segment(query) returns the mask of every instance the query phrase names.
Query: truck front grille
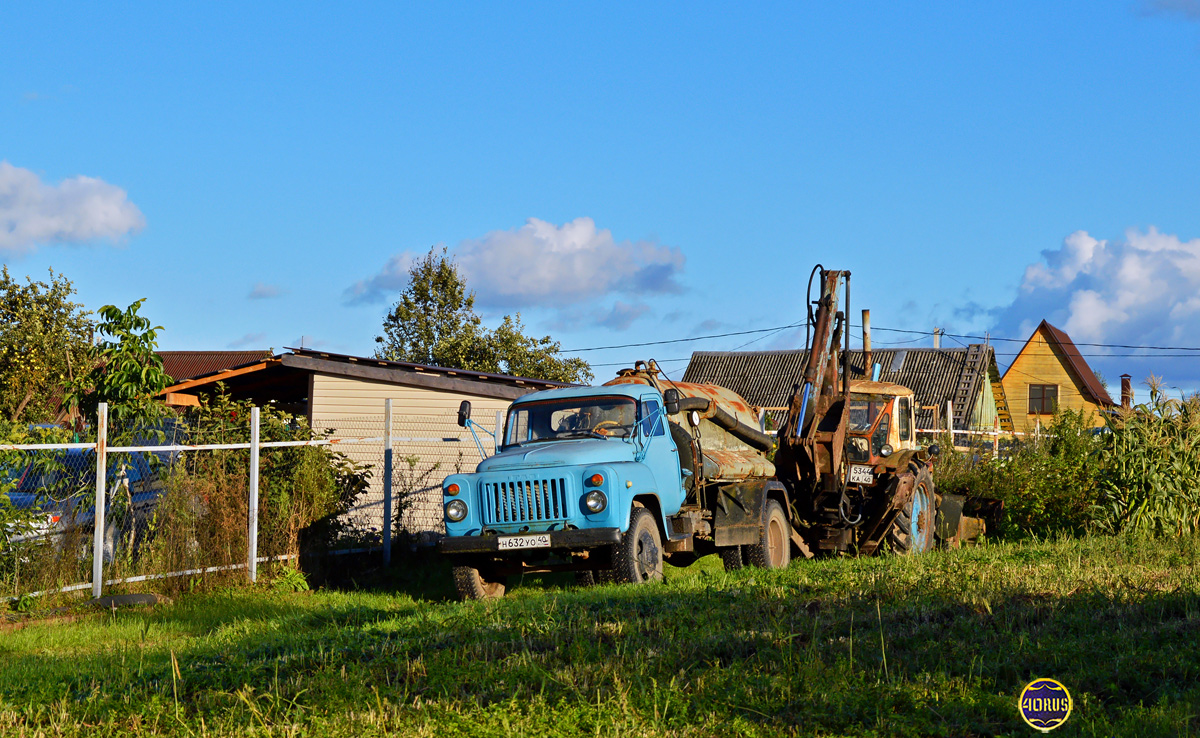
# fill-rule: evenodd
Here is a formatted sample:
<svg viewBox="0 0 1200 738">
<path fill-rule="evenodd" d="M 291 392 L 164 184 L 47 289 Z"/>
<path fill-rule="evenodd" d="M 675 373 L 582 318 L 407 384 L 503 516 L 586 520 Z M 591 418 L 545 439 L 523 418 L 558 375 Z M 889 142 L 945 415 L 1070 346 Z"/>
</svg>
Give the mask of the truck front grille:
<svg viewBox="0 0 1200 738">
<path fill-rule="evenodd" d="M 495 524 L 521 522 L 537 522 L 567 519 L 568 496 L 566 480 L 562 478 L 544 479 L 510 480 L 483 483 L 483 512 L 485 524 Z"/>
</svg>

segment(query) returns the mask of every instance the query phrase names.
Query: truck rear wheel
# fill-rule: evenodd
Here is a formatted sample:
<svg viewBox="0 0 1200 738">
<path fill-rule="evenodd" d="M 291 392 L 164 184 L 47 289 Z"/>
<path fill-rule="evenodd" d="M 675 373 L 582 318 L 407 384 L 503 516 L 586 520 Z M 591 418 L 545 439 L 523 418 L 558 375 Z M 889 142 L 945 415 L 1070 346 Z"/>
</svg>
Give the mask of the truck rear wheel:
<svg viewBox="0 0 1200 738">
<path fill-rule="evenodd" d="M 635 507 L 631 514 L 629 528 L 615 550 L 613 572 L 617 581 L 632 583 L 640 583 L 650 581 L 661 581 L 663 577 L 663 550 L 660 533 L 653 514 L 644 507 Z"/>
<path fill-rule="evenodd" d="M 726 572 L 736 571 L 742 569 L 746 564 L 743 546 L 733 546 L 719 548 L 719 554 Z"/>
<path fill-rule="evenodd" d="M 916 554 L 925 552 L 933 548 L 936 511 L 933 479 L 927 468 L 921 467 L 917 473 L 914 482 L 912 498 L 898 514 L 889 532 L 888 539 L 894 552 L 901 554 Z"/>
<path fill-rule="evenodd" d="M 492 599 L 503 597 L 506 588 L 503 581 L 489 581 L 485 579 L 477 568 L 466 566 L 453 566 L 453 574 L 456 590 L 461 600 Z"/>
<path fill-rule="evenodd" d="M 785 568 L 790 561 L 790 524 L 781 504 L 777 500 L 769 499 L 764 509 L 762 530 L 759 543 L 745 546 L 746 559 L 751 566 L 767 569 Z"/>
</svg>

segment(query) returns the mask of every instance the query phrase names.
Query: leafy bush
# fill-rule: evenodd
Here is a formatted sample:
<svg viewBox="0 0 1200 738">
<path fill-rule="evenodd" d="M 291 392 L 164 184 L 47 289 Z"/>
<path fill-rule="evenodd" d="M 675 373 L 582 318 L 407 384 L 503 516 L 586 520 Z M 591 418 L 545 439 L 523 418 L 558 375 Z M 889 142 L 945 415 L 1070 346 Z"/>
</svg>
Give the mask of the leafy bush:
<svg viewBox="0 0 1200 738">
<path fill-rule="evenodd" d="M 249 453 L 243 450 L 189 452 L 167 477 L 165 494 L 154 520 L 153 570 L 165 571 L 245 562 L 248 546 Z M 303 532 L 306 545 L 327 545 L 346 531 L 341 519 L 367 487 L 369 472 L 325 446 L 296 446 L 261 450 L 259 470 L 258 554 L 266 557 L 298 553 Z M 231 400 L 224 392 L 204 401 L 186 417 L 189 444 L 245 443 L 249 438 L 251 403 Z M 260 438 L 262 442 L 313 440 L 317 437 L 304 420 L 267 406 L 260 409 Z"/>
<path fill-rule="evenodd" d="M 1149 401 L 1110 419 L 1099 479 L 1098 522 L 1109 531 L 1133 530 L 1159 534 L 1182 535 L 1200 532 L 1200 397 L 1175 400 L 1164 395 L 1160 382 L 1151 377 Z"/>
<path fill-rule="evenodd" d="M 1064 409 L 1058 413 L 1042 437 L 1011 441 L 997 456 L 992 456 L 990 446 L 962 453 L 947 442 L 937 461 L 935 476 L 939 492 L 998 499 L 1004 501 L 1004 512 L 997 535 L 1008 538 L 1064 532 L 1080 533 L 1092 525 L 1099 496 L 1098 476 L 1104 439 L 1093 426 L 1094 415 Z"/>
</svg>

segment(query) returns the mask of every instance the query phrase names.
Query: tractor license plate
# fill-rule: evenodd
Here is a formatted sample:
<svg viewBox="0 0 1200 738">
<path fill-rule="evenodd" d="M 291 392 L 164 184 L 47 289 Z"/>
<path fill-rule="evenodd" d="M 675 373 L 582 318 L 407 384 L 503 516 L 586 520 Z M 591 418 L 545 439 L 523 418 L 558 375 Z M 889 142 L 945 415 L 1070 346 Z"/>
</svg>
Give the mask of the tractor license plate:
<svg viewBox="0 0 1200 738">
<path fill-rule="evenodd" d="M 869 485 L 874 483 L 874 475 L 871 467 L 863 465 L 851 465 L 849 475 L 849 482 L 857 484 L 867 484 Z"/>
<path fill-rule="evenodd" d="M 547 548 L 551 546 L 549 534 L 502 537 L 498 537 L 498 550 L 516 550 L 536 548 Z"/>
</svg>

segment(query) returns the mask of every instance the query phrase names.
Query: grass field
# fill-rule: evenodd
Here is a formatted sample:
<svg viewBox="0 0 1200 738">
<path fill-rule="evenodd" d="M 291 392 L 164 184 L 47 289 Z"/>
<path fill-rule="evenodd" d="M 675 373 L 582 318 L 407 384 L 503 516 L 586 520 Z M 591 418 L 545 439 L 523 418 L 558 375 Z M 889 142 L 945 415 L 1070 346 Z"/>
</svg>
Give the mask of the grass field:
<svg viewBox="0 0 1200 738">
<path fill-rule="evenodd" d="M 1094 538 L 1039 543 L 1007 544 L 916 557 L 801 561 L 782 571 L 723 573 L 713 557 L 685 570 L 671 570 L 664 585 L 578 589 L 558 581 L 523 582 L 503 601 L 462 604 L 445 599 L 446 589 L 409 587 L 409 591 L 278 593 L 264 587 L 182 597 L 175 604 L 0 631 L 0 735 L 563 735 L 787 735 L 916 736 L 1035 735 L 1016 714 L 1016 695 L 1033 677 L 1054 677 L 1070 688 L 1076 707 L 1058 736 L 1188 736 L 1200 733 L 1200 542 Z"/>
</svg>

